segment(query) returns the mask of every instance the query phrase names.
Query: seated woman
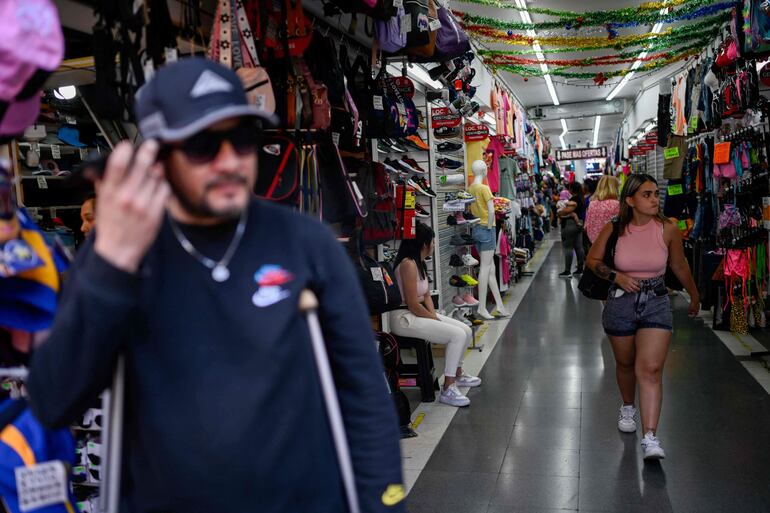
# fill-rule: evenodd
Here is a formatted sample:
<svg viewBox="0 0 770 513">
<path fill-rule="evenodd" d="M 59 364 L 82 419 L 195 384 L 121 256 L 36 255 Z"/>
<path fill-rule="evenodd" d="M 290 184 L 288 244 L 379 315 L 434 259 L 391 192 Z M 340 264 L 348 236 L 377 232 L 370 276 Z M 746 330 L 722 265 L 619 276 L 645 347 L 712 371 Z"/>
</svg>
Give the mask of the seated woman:
<svg viewBox="0 0 770 513">
<path fill-rule="evenodd" d="M 463 373 L 462 362 L 465 351 L 472 341 L 472 330 L 460 321 L 436 313 L 430 292 L 425 259 L 433 253 L 435 235 L 432 229 L 419 221 L 416 228 L 416 238 L 402 241 L 395 261 L 395 274 L 406 308 L 389 312 L 390 330 L 394 335 L 422 339 L 447 346 L 445 358 L 444 382 L 439 402 L 458 407 L 469 406 L 470 400 L 459 391 L 458 386 L 473 387 L 481 385 L 481 379 Z"/>
</svg>

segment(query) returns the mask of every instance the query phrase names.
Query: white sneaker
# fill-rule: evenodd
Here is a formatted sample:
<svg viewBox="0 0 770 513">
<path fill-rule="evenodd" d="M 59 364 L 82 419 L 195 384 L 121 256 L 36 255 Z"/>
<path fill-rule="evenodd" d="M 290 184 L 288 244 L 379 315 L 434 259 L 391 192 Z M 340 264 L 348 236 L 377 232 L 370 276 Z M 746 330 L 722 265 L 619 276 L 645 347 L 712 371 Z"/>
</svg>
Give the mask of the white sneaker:
<svg viewBox="0 0 770 513">
<path fill-rule="evenodd" d="M 635 417 L 637 413 L 637 409 L 632 405 L 622 405 L 619 411 L 618 424 L 618 428 L 621 432 L 628 433 L 636 432 L 637 428 Z"/>
<path fill-rule="evenodd" d="M 652 432 L 648 432 L 642 440 L 641 444 L 644 454 L 644 460 L 657 460 L 665 458 L 665 453 L 662 447 L 661 447 L 659 439 L 652 434 Z"/>
<path fill-rule="evenodd" d="M 441 392 L 439 399 L 439 402 L 457 407 L 464 407 L 470 405 L 470 400 L 466 396 L 461 393 L 454 383 Z"/>
<path fill-rule="evenodd" d="M 476 259 L 470 254 L 466 254 L 462 256 L 462 258 L 463 264 L 467 266 L 475 266 L 479 265 L 479 261 Z"/>
<path fill-rule="evenodd" d="M 455 384 L 459 387 L 476 387 L 481 385 L 482 380 L 478 377 L 466 374 L 464 374 L 461 376 L 456 378 Z"/>
</svg>

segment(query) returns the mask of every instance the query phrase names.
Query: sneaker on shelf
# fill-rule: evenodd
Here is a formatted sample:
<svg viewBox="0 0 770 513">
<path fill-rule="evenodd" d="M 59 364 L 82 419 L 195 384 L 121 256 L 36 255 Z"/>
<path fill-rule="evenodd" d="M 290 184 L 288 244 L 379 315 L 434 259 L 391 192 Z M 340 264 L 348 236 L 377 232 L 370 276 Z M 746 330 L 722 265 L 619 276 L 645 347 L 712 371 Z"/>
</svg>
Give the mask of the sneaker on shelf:
<svg viewBox="0 0 770 513">
<path fill-rule="evenodd" d="M 461 234 L 461 237 L 466 241 L 466 245 L 475 245 L 475 241 L 472 235 L 468 234 Z"/>
<path fill-rule="evenodd" d="M 456 275 L 453 275 L 449 280 L 449 284 L 454 287 L 465 287 L 466 285 L 465 283 L 460 276 Z"/>
<path fill-rule="evenodd" d="M 560 272 L 558 276 L 564 278 L 571 278 L 571 274 L 569 271 L 565 271 L 561 273 Z"/>
<path fill-rule="evenodd" d="M 465 302 L 461 296 L 459 295 L 455 295 L 452 300 L 453 305 L 457 307 L 460 307 L 467 306 Z"/>
<path fill-rule="evenodd" d="M 464 407 L 470 405 L 470 400 L 466 396 L 461 393 L 455 384 L 452 384 L 442 391 L 439 398 L 439 402 L 456 407 Z"/>
<path fill-rule="evenodd" d="M 406 182 L 408 186 L 412 187 L 413 188 L 418 192 L 416 193 L 422 194 L 426 196 L 430 195 L 422 188 L 420 183 L 415 179 L 408 179 Z"/>
<path fill-rule="evenodd" d="M 478 285 L 478 281 L 474 278 L 468 274 L 463 274 L 462 276 L 461 274 L 461 279 L 469 286 L 476 286 Z"/>
<path fill-rule="evenodd" d="M 462 149 L 462 144 L 446 141 L 448 142 L 442 142 L 437 145 L 437 151 L 441 153 L 449 153 L 456 152 Z"/>
<path fill-rule="evenodd" d="M 440 184 L 445 185 L 464 185 L 465 181 L 465 175 L 461 172 L 462 173 L 446 174 L 438 175 L 437 178 Z"/>
<path fill-rule="evenodd" d="M 452 312 L 452 317 L 457 320 L 470 327 L 474 325 L 465 317 L 465 313 L 463 309 L 457 308 Z"/>
<path fill-rule="evenodd" d="M 448 138 L 453 138 L 459 136 L 459 132 L 457 128 L 444 127 L 440 127 L 434 130 L 434 136 L 441 139 Z"/>
<path fill-rule="evenodd" d="M 462 261 L 465 266 L 471 266 L 471 267 L 479 265 L 479 261 L 472 256 L 471 254 L 466 254 L 462 256 Z"/>
<path fill-rule="evenodd" d="M 386 144 L 384 142 L 381 138 L 379 141 L 378 139 L 377 150 L 378 152 L 384 154 L 388 154 L 392 152 L 392 148 Z"/>
<path fill-rule="evenodd" d="M 467 293 L 462 296 L 462 298 L 468 306 L 475 306 L 479 304 L 479 302 L 471 293 Z"/>
<path fill-rule="evenodd" d="M 450 267 L 461 267 L 465 264 L 463 264 L 463 260 L 461 258 L 458 254 L 452 254 L 450 258 L 449 263 Z"/>
<path fill-rule="evenodd" d="M 459 212 L 456 214 L 457 224 L 460 225 L 467 224 L 468 222 L 466 218 L 465 217 L 463 212 Z"/>
<path fill-rule="evenodd" d="M 460 191 L 458 192 L 457 193 L 457 198 L 460 199 L 467 200 L 474 199 L 473 195 L 469 193 L 466 191 Z"/>
<path fill-rule="evenodd" d="M 466 212 L 464 216 L 466 220 L 469 224 L 472 224 L 480 222 L 480 219 L 471 213 L 470 212 Z"/>
<path fill-rule="evenodd" d="M 388 138 L 384 138 L 380 140 L 385 147 L 391 152 L 405 153 L 408 151 L 404 148 L 394 140 Z"/>
<path fill-rule="evenodd" d="M 416 181 L 425 192 L 425 194 L 436 199 L 437 195 L 430 186 L 430 185 L 424 177 L 415 177 L 414 181 Z"/>
<path fill-rule="evenodd" d="M 406 174 L 405 172 L 397 162 L 399 162 L 395 160 L 390 159 L 386 159 L 381 163 L 387 172 L 396 175 L 402 176 Z"/>
<path fill-rule="evenodd" d="M 635 420 L 637 409 L 632 405 L 621 405 L 619 410 L 618 423 L 617 423 L 619 431 L 626 433 L 634 433 L 637 429 L 637 424 Z"/>
<path fill-rule="evenodd" d="M 421 218 L 428 218 L 430 217 L 430 213 L 426 210 L 420 204 L 416 204 L 415 207 L 415 212 L 416 217 Z"/>
<path fill-rule="evenodd" d="M 450 226 L 455 226 L 458 224 L 456 219 L 455 215 L 449 215 L 447 218 L 447 225 Z"/>
<path fill-rule="evenodd" d="M 661 445 L 660 440 L 651 432 L 647 432 L 641 442 L 645 460 L 659 460 L 665 458 L 665 453 Z"/>
<path fill-rule="evenodd" d="M 414 173 L 423 174 L 429 173 L 421 167 L 419 165 L 415 160 L 405 156 L 398 161 L 402 168 Z"/>
<path fill-rule="evenodd" d="M 429 151 L 430 148 L 418 134 L 413 134 L 402 140 L 404 144 L 419 151 Z"/>
<path fill-rule="evenodd" d="M 466 374 L 464 374 L 461 376 L 456 378 L 455 384 L 459 387 L 477 387 L 481 385 L 482 381 L 479 377 L 474 376 Z"/>
<path fill-rule="evenodd" d="M 462 162 L 456 160 L 445 158 L 441 158 L 436 161 L 436 165 L 440 168 L 453 170 L 461 168 L 463 166 Z"/>
</svg>

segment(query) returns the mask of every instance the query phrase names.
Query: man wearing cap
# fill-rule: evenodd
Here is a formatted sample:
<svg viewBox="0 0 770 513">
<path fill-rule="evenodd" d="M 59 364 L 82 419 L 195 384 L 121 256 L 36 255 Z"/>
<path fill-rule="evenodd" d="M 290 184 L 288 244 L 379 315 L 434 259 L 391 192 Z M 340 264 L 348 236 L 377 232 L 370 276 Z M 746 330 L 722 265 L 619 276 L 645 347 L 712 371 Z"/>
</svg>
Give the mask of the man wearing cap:
<svg viewBox="0 0 770 513">
<path fill-rule="evenodd" d="M 135 115 L 146 142 L 135 152 L 128 142 L 115 147 L 97 191 L 98 226 L 73 267 L 51 336 L 34 356 L 28 386 L 34 412 L 48 426 L 65 426 L 83 413 L 109 383 L 117 356 L 125 354 L 127 398 L 123 461 L 122 512 L 298 512 L 340 513 L 348 510 L 311 346 L 308 326 L 297 306 L 302 289 L 313 289 L 320 302 L 319 314 L 349 443 L 359 501 L 363 512 L 404 511 L 396 414 L 387 392 L 362 293 L 345 252 L 328 229 L 307 217 L 251 197 L 257 166 L 259 126 L 272 118 L 249 103 L 234 72 L 204 59 L 191 58 L 161 69 L 139 94 Z"/>
</svg>

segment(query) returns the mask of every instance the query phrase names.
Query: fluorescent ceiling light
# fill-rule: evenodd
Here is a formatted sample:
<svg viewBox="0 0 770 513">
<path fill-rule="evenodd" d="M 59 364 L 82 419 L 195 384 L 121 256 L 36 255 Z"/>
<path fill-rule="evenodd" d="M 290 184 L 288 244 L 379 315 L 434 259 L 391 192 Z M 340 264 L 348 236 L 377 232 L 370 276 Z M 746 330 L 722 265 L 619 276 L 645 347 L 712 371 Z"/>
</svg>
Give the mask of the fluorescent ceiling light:
<svg viewBox="0 0 770 513">
<path fill-rule="evenodd" d="M 562 135 L 568 132 L 568 129 L 566 121 L 564 118 L 562 118 L 560 119 L 562 127 L 563 130 Z"/>
<path fill-rule="evenodd" d="M 650 132 L 652 130 L 656 127 L 656 123 L 654 122 L 652 122 L 646 127 L 645 132 L 646 133 Z"/>
<path fill-rule="evenodd" d="M 412 75 L 415 79 L 427 86 L 431 87 L 433 89 L 442 89 L 443 85 L 439 82 L 432 79 L 425 69 L 421 66 L 417 65 L 413 65 L 408 68 L 408 74 Z"/>
<path fill-rule="evenodd" d="M 562 146 L 562 149 L 567 149 L 567 146 L 565 142 L 564 136 L 563 134 L 559 136 L 559 139 Z"/>
<path fill-rule="evenodd" d="M 77 91 L 75 85 L 66 86 L 60 87 L 54 90 L 54 95 L 57 99 L 62 100 L 70 100 L 74 99 L 77 95 Z"/>
<path fill-rule="evenodd" d="M 597 114 L 594 128 L 593 139 L 593 146 L 596 147 L 598 142 L 599 130 L 601 122 L 601 116 Z"/>
<path fill-rule="evenodd" d="M 614 99 L 626 85 L 628 83 L 635 73 L 633 70 L 623 77 L 621 81 L 611 93 L 606 97 L 606 101 L 610 101 Z"/>
<path fill-rule="evenodd" d="M 546 73 L 545 77 L 546 84 L 553 103 L 553 104 L 557 106 L 561 104 L 560 103 L 558 98 L 550 75 Z"/>
</svg>

